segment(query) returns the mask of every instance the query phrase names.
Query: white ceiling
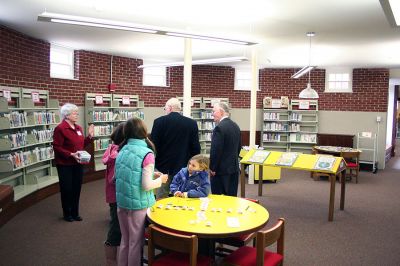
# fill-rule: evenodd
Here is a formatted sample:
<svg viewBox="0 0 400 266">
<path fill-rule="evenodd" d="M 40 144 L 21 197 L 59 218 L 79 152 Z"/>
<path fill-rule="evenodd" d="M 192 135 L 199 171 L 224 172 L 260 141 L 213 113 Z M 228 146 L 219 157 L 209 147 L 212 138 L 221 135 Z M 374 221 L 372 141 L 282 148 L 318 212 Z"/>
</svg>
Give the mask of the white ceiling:
<svg viewBox="0 0 400 266">
<path fill-rule="evenodd" d="M 251 57 L 252 49 L 256 50 L 260 67 L 300 67 L 308 64 L 309 42 L 306 32 L 315 30 L 316 36 L 312 39 L 311 64 L 320 68 L 333 67 L 371 67 L 400 68 L 400 28 L 392 28 L 386 18 L 378 0 L 249 0 L 245 1 L 229 0 L 204 0 L 200 1 L 186 0 L 139 0 L 12 0 L 0 0 L 0 24 L 40 39 L 74 48 L 148 60 L 155 62 L 182 61 L 184 52 L 184 42 L 182 38 L 114 30 L 41 22 L 37 21 L 37 16 L 44 11 L 71 15 L 84 16 L 171 28 L 201 34 L 257 42 L 256 46 L 245 46 L 207 41 L 193 40 L 192 45 L 193 59 L 198 59 L 233 56 L 242 56 Z"/>
</svg>

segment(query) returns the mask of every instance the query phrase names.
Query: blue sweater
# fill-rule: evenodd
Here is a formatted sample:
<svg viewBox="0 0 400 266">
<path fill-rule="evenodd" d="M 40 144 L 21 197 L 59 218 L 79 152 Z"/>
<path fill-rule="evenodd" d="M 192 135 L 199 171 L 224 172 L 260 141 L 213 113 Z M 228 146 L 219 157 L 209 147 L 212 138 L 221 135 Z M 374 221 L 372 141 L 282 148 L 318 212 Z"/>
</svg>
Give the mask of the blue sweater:
<svg viewBox="0 0 400 266">
<path fill-rule="evenodd" d="M 190 177 L 187 167 L 180 170 L 174 177 L 171 183 L 170 188 L 172 195 L 177 191 L 183 192 L 187 192 L 187 196 L 190 198 L 207 197 L 210 192 L 210 188 L 211 186 L 209 180 L 209 176 L 207 171 L 195 171 Z"/>
</svg>

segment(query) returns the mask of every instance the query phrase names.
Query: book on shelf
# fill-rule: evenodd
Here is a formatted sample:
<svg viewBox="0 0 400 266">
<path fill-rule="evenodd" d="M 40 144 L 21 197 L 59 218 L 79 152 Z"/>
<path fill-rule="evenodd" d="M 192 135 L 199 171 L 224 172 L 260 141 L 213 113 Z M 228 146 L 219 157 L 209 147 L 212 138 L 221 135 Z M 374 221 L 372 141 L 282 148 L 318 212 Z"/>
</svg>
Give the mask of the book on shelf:
<svg viewBox="0 0 400 266">
<path fill-rule="evenodd" d="M 255 150 L 255 151 L 252 155 L 248 160 L 248 162 L 257 163 L 263 164 L 265 160 L 266 160 L 270 153 L 269 151 L 261 150 Z"/>
<path fill-rule="evenodd" d="M 319 155 L 317 158 L 317 160 L 314 166 L 314 169 L 319 170 L 332 170 L 333 167 L 336 160 L 336 158 L 332 156 L 326 155 Z"/>
<path fill-rule="evenodd" d="M 292 166 L 296 160 L 298 156 L 298 153 L 292 152 L 288 152 L 286 153 L 282 153 L 282 154 L 278 159 L 275 164 L 275 165 L 286 166 Z"/>
</svg>

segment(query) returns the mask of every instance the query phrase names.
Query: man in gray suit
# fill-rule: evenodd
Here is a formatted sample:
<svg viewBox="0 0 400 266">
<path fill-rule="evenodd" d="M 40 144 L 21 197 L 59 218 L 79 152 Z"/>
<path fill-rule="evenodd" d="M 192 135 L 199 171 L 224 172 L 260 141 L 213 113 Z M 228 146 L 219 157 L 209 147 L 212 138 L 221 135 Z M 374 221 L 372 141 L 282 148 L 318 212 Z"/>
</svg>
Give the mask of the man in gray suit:
<svg viewBox="0 0 400 266">
<path fill-rule="evenodd" d="M 157 190 L 157 198 L 160 198 L 168 196 L 170 183 L 177 172 L 187 165 L 190 158 L 195 155 L 200 153 L 200 147 L 197 122 L 192 119 L 184 116 L 180 114 L 181 110 L 181 104 L 177 98 L 171 98 L 166 103 L 164 108 L 166 115 L 160 117 L 154 120 L 153 127 L 151 133 L 151 138 L 156 148 L 155 168 L 162 173 L 169 175 L 168 182 L 162 185 L 162 187 Z"/>
<path fill-rule="evenodd" d="M 212 194 L 222 194 L 232 196 L 237 196 L 239 175 L 239 154 L 241 147 L 241 135 L 239 126 L 229 118 L 229 109 L 226 103 L 216 103 L 213 108 L 213 112 L 214 120 L 217 124 L 213 131 L 212 138 L 210 156 L 210 164 L 211 186 Z"/>
</svg>

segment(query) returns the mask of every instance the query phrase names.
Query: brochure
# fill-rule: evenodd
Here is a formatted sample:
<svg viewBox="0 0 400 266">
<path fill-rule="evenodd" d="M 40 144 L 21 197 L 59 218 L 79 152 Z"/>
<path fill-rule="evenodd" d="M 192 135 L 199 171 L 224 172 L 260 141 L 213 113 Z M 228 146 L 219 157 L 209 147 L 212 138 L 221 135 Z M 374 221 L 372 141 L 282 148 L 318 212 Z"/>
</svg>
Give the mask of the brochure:
<svg viewBox="0 0 400 266">
<path fill-rule="evenodd" d="M 292 166 L 296 160 L 298 156 L 298 153 L 292 152 L 288 152 L 286 153 L 282 153 L 281 157 L 279 158 L 278 159 L 275 164 L 277 165 L 286 166 Z"/>
<path fill-rule="evenodd" d="M 324 156 L 320 155 L 320 157 L 319 155 L 315 164 L 314 169 L 321 170 L 331 170 L 334 165 L 336 158 L 332 156 L 328 156 L 326 155 Z"/>
<path fill-rule="evenodd" d="M 256 163 L 260 163 L 261 164 L 266 160 L 270 153 L 269 151 L 261 150 L 256 150 L 253 154 L 248 160 L 248 162 Z"/>
</svg>

